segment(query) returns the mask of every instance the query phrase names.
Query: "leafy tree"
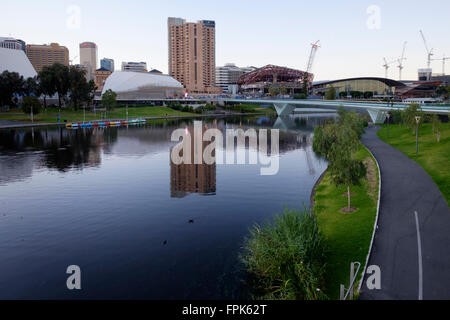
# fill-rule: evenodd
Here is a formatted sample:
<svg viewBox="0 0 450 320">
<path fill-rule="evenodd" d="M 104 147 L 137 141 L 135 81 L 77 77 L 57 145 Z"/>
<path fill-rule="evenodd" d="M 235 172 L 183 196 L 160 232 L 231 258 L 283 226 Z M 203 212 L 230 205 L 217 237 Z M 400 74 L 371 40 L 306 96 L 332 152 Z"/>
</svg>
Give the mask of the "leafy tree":
<svg viewBox="0 0 450 320">
<path fill-rule="evenodd" d="M 371 91 L 366 91 L 365 93 L 364 91 L 364 95 L 363 93 L 365 99 L 369 99 L 373 97 L 373 92 Z"/>
<path fill-rule="evenodd" d="M 436 93 L 437 96 L 442 97 L 446 99 L 448 99 L 450 92 L 450 86 L 444 86 L 442 85 L 437 88 L 435 93 Z"/>
<path fill-rule="evenodd" d="M 22 107 L 22 111 L 26 114 L 31 114 L 31 112 L 32 110 L 34 115 L 35 115 L 40 113 L 41 109 L 41 104 L 37 98 L 32 96 L 26 96 L 23 98 Z"/>
<path fill-rule="evenodd" d="M 60 110 L 62 106 L 61 99 L 68 93 L 70 85 L 69 78 L 69 69 L 68 67 L 58 63 L 54 63 L 50 68 L 50 72 L 52 78 L 52 82 L 54 86 L 54 90 L 58 95 L 58 104 Z"/>
<path fill-rule="evenodd" d="M 279 94 L 280 92 L 279 88 L 273 86 L 269 88 L 269 95 L 271 96 L 275 96 Z"/>
<path fill-rule="evenodd" d="M 335 100 L 336 96 L 336 89 L 332 86 L 330 86 L 330 87 L 326 93 L 325 98 L 328 100 Z"/>
<path fill-rule="evenodd" d="M 354 117 L 353 113 L 347 112 L 340 110 L 343 118 L 336 123 L 329 123 L 322 127 L 316 127 L 314 131 L 313 147 L 314 151 L 324 156 L 329 162 L 329 171 L 333 182 L 337 185 L 347 185 L 347 190 L 348 204 L 347 211 L 350 211 L 351 197 L 350 189 L 352 185 L 358 185 L 366 173 L 366 169 L 362 161 L 353 159 L 353 155 L 359 146 L 359 125 L 355 126 L 356 121 Z"/>
<path fill-rule="evenodd" d="M 110 89 L 108 89 L 102 96 L 102 106 L 106 108 L 108 110 L 112 110 L 116 107 L 117 103 L 116 99 L 117 95 L 115 92 Z"/>
<path fill-rule="evenodd" d="M 39 91 L 39 86 L 37 81 L 37 77 L 30 77 L 25 80 L 23 85 L 22 92 L 25 96 L 38 96 L 40 92 Z"/>
<path fill-rule="evenodd" d="M 338 124 L 343 126 L 347 126 L 351 128 L 357 135 L 357 136 L 359 140 L 364 132 L 364 121 L 359 115 L 359 114 L 353 111 L 346 111 L 343 107 L 339 107 L 338 112 L 339 117 L 338 120 Z"/>
<path fill-rule="evenodd" d="M 280 88 L 280 94 L 282 95 L 286 95 L 288 90 L 287 89 L 287 88 L 283 86 L 283 87 Z"/>
<path fill-rule="evenodd" d="M 420 120 L 419 125 L 423 122 L 424 118 L 424 115 L 420 108 L 421 107 L 417 104 L 413 103 L 403 110 L 402 115 L 402 123 L 406 126 L 411 129 L 414 134 L 416 133 L 416 116 L 420 116 Z"/>
<path fill-rule="evenodd" d="M 400 124 L 402 121 L 402 111 L 400 110 L 391 110 L 389 113 L 391 114 L 391 118 L 390 118 L 389 122 L 393 124 Z"/>
<path fill-rule="evenodd" d="M 6 70 L 0 74 L 0 106 L 7 105 L 13 107 L 17 105 L 17 97 L 13 98 L 14 95 L 22 94 L 24 85 L 24 78 L 16 72 L 10 72 Z"/>
<path fill-rule="evenodd" d="M 46 97 L 49 96 L 53 96 L 56 92 L 55 77 L 53 77 L 52 68 L 49 66 L 44 66 L 42 70 L 42 71 L 39 72 L 38 77 L 38 90 L 40 95 L 41 93 L 44 97 L 44 107 L 46 108 L 47 106 L 46 101 Z"/>
<path fill-rule="evenodd" d="M 304 93 L 299 93 L 301 94 L 296 94 L 292 97 L 295 99 L 307 99 L 307 95 Z"/>
<path fill-rule="evenodd" d="M 440 136 L 441 122 L 438 116 L 439 115 L 433 114 L 431 116 L 432 130 L 433 132 L 436 136 L 437 142 L 440 142 Z"/>
<path fill-rule="evenodd" d="M 366 174 L 366 168 L 363 162 L 359 160 L 352 159 L 352 157 L 343 147 L 342 149 L 334 148 L 332 155 L 332 159 L 330 163 L 329 168 L 330 174 L 333 181 L 337 185 L 343 185 L 347 186 L 347 212 L 351 212 L 351 194 L 350 189 L 352 185 L 360 185 L 360 181 Z"/>
<path fill-rule="evenodd" d="M 89 103 L 93 99 L 93 95 L 95 90 L 95 85 L 93 81 L 87 82 L 85 75 L 85 71 L 75 66 L 71 66 L 69 70 L 69 77 L 68 75 L 69 82 L 69 91 L 68 89 L 71 105 L 75 110 L 79 109 L 83 103 Z"/>
</svg>

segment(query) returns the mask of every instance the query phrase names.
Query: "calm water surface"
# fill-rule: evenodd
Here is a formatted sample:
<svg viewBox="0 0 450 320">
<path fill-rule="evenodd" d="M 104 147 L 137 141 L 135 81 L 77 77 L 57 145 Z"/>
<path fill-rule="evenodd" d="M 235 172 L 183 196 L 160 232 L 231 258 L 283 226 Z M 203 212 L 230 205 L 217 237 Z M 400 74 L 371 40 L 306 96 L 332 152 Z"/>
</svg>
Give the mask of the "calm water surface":
<svg viewBox="0 0 450 320">
<path fill-rule="evenodd" d="M 202 122 L 206 127 L 229 128 L 280 128 L 280 168 L 277 175 L 260 176 L 260 165 L 173 165 L 170 161 L 170 150 L 176 144 L 170 141 L 171 132 L 176 128 L 193 127 L 193 121 L 185 120 L 153 122 L 141 127 L 69 130 L 56 128 L 0 130 L 0 299 L 102 299 L 235 299 L 248 297 L 249 292 L 238 256 L 251 225 L 269 220 L 285 206 L 298 209 L 308 205 L 311 188 L 328 164 L 312 152 L 311 137 L 314 126 L 334 115 L 309 115 L 281 119 L 261 118 L 227 118 Z M 66 287 L 66 267 L 74 264 L 80 266 L 82 273 L 82 291 L 69 291 Z"/>
</svg>

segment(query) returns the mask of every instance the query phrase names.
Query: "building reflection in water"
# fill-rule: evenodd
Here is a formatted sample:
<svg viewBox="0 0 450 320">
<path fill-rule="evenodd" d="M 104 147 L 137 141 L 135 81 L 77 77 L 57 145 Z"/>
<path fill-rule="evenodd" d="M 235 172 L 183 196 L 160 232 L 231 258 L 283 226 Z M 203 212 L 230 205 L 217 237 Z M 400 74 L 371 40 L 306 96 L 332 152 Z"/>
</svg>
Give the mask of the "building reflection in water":
<svg viewBox="0 0 450 320">
<path fill-rule="evenodd" d="M 190 194 L 195 193 L 202 195 L 216 195 L 216 164 L 207 164 L 203 162 L 200 164 L 194 164 L 194 152 L 191 152 L 191 164 L 184 164 L 184 163 L 177 165 L 170 160 L 170 175 L 171 197 L 176 198 L 183 198 Z M 194 130 L 192 126 L 188 126 L 188 130 L 191 138 L 191 146 L 194 146 Z M 202 142 L 202 147 L 201 151 L 203 155 L 205 147 L 211 142 Z M 208 125 L 202 125 L 202 135 L 208 129 Z"/>
</svg>

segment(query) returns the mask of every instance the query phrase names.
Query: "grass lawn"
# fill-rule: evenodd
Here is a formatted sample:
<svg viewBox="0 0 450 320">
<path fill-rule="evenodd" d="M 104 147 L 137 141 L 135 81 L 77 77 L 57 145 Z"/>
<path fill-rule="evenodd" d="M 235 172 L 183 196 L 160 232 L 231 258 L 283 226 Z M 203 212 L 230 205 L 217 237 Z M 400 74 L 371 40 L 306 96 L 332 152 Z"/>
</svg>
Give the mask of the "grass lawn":
<svg viewBox="0 0 450 320">
<path fill-rule="evenodd" d="M 404 153 L 411 159 L 417 162 L 431 177 L 438 187 L 445 198 L 450 207 L 450 123 L 442 123 L 440 130 L 441 133 L 440 142 L 437 142 L 436 136 L 432 131 L 432 125 L 428 123 L 420 125 L 419 132 L 419 152 L 417 158 L 415 153 L 416 149 L 415 134 L 412 133 L 412 130 L 400 125 L 389 125 L 389 138 L 387 138 L 387 126 L 378 131 L 378 135 L 382 140 Z"/>
<path fill-rule="evenodd" d="M 326 294 L 331 299 L 339 299 L 339 292 L 340 284 L 344 284 L 348 289 L 349 283 L 350 262 L 361 262 L 360 276 L 365 263 L 373 231 L 378 199 L 378 169 L 375 161 L 368 151 L 361 145 L 360 149 L 355 153 L 355 158 L 362 160 L 366 163 L 367 171 L 366 178 L 362 180 L 361 186 L 351 186 L 351 206 L 359 209 L 352 213 L 343 213 L 339 210 L 347 205 L 346 186 L 336 187 L 332 182 L 328 173 L 324 177 L 321 183 L 316 187 L 315 202 L 315 212 L 317 216 L 319 228 L 325 238 L 330 251 L 328 255 L 326 271 Z M 355 289 L 359 284 L 360 275 L 355 283 Z"/>
<path fill-rule="evenodd" d="M 152 117 L 167 116 L 196 115 L 193 113 L 177 111 L 167 107 L 161 106 L 146 106 L 144 107 L 132 107 L 128 108 L 128 118 L 130 119 L 140 117 Z M 4 111 L 0 112 L 0 120 L 4 120 L 24 122 L 31 122 L 30 116 L 23 113 L 18 110 L 12 110 L 8 112 Z M 45 111 L 43 110 L 39 115 L 34 115 L 34 122 L 51 123 L 56 123 L 57 121 L 58 110 L 55 108 L 50 108 Z M 83 110 L 67 110 L 63 109 L 61 113 L 61 123 L 65 120 L 69 121 L 83 121 L 84 117 L 83 114 Z M 105 118 L 112 119 L 126 119 L 126 108 L 117 108 L 113 111 L 108 111 Z M 85 117 L 86 120 L 100 120 L 103 112 L 98 111 L 96 113 L 86 110 Z"/>
</svg>

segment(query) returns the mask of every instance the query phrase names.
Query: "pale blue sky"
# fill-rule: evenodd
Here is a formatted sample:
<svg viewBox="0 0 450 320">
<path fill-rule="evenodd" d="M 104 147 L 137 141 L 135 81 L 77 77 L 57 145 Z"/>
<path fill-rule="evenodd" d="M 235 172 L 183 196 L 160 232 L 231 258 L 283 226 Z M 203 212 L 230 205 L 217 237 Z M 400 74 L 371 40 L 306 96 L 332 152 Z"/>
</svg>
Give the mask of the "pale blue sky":
<svg viewBox="0 0 450 320">
<path fill-rule="evenodd" d="M 182 17 L 189 21 L 216 20 L 216 65 L 222 65 L 228 62 L 233 62 L 240 66 L 262 66 L 269 63 L 301 69 L 305 69 L 310 49 L 310 43 L 320 39 L 322 45 L 317 54 L 313 70 L 316 80 L 332 79 L 357 76 L 384 76 L 383 57 L 392 60 L 400 56 L 404 40 L 408 41 L 403 79 L 417 79 L 417 68 L 426 67 L 426 52 L 418 30 L 424 30 L 429 46 L 435 48 L 436 59 L 445 53 L 450 56 L 449 18 L 450 0 L 407 1 L 401 0 L 379 1 L 352 0 L 316 1 L 290 0 L 282 1 L 250 0 L 207 1 L 203 0 L 133 0 L 123 1 L 83 0 L 59 1 L 39 0 L 21 0 L 9 1 L 1 0 L 0 36 L 11 36 L 22 39 L 29 43 L 44 43 L 57 42 L 68 47 L 71 59 L 78 63 L 79 42 L 90 41 L 97 43 L 99 59 L 103 57 L 112 57 L 119 68 L 122 61 L 146 61 L 149 67 L 167 72 L 167 16 Z M 380 7 L 380 29 L 371 29 L 366 26 L 371 16 L 366 11 L 371 4 Z M 67 23 L 72 16 L 67 11 L 72 4 L 80 8 L 80 28 L 68 28 Z M 389 71 L 389 78 L 398 79 L 398 70 L 395 63 Z M 435 73 L 442 72 L 442 61 L 434 61 L 432 65 Z M 450 74 L 450 61 L 447 61 L 447 69 Z"/>
</svg>

